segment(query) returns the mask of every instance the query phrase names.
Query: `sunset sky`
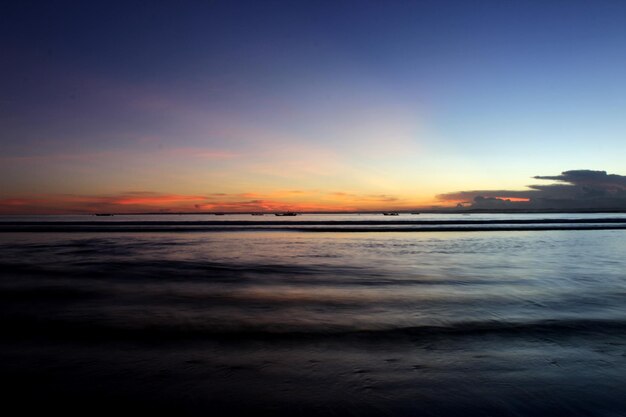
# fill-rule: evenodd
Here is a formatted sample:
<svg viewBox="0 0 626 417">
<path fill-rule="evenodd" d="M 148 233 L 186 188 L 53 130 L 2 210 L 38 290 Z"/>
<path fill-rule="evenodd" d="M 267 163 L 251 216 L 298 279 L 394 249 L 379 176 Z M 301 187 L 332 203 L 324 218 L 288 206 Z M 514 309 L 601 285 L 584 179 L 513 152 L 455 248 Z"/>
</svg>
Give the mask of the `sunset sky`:
<svg viewBox="0 0 626 417">
<path fill-rule="evenodd" d="M 13 2 L 0 8 L 0 214 L 164 211 L 355 210 L 404 209 L 478 204 L 507 198 L 513 202 L 554 201 L 557 189 L 560 199 L 603 198 L 584 205 L 626 206 L 626 147 L 626 1 L 261 1 L 145 2 Z"/>
</svg>

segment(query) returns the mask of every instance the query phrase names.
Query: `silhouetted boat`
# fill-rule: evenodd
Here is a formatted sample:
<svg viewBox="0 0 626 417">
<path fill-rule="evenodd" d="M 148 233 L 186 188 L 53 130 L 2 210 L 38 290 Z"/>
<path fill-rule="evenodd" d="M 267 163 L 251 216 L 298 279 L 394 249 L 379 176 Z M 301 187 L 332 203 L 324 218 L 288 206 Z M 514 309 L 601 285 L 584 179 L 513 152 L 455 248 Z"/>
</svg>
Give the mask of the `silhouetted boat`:
<svg viewBox="0 0 626 417">
<path fill-rule="evenodd" d="M 113 216 L 113 214 L 107 213 L 96 213 L 95 216 Z"/>
<path fill-rule="evenodd" d="M 214 215 L 219 216 L 226 215 L 223 213 L 214 213 Z"/>
<path fill-rule="evenodd" d="M 263 213 L 251 213 L 251 215 L 256 216 L 262 216 L 265 214 Z"/>
<path fill-rule="evenodd" d="M 410 214 L 414 215 L 418 215 L 421 213 L 417 212 L 414 212 Z"/>
<path fill-rule="evenodd" d="M 284 213 L 275 213 L 275 216 L 295 216 L 298 214 L 294 212 L 286 212 Z"/>
<path fill-rule="evenodd" d="M 389 216 L 397 216 L 400 214 L 396 212 L 385 212 L 381 214 L 384 214 L 382 215 Z"/>
</svg>

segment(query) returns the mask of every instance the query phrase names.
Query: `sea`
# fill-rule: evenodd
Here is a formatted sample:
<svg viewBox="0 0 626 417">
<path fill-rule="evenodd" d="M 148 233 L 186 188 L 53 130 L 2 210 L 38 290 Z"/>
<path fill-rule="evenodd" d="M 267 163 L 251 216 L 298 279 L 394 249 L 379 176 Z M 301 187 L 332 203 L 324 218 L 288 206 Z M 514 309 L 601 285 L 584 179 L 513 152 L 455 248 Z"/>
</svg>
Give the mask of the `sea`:
<svg viewBox="0 0 626 417">
<path fill-rule="evenodd" d="M 402 214 L 394 216 L 371 214 L 230 215 L 0 216 L 0 365 L 3 408 L 18 407 L 21 416 L 59 412 L 63 415 L 286 416 L 626 416 L 626 213 Z"/>
</svg>

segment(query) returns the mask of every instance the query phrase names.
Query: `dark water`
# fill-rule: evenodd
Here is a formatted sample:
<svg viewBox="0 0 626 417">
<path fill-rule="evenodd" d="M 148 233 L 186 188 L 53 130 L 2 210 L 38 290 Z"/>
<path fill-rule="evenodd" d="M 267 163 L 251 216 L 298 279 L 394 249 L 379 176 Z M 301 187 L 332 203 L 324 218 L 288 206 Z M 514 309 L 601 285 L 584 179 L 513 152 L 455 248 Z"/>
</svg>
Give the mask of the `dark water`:
<svg viewBox="0 0 626 417">
<path fill-rule="evenodd" d="M 0 287 L 2 338 L 0 354 L 5 402 L 19 404 L 25 413 L 60 410 L 66 414 L 238 415 L 439 416 L 626 416 L 626 230 L 575 230 L 579 223 L 571 230 L 514 230 L 445 232 L 362 232 L 258 229 L 257 225 L 190 232 L 177 227 L 166 230 L 119 230 L 112 226 L 96 232 L 83 225 L 48 233 L 18 230 L 0 232 Z M 583 219 L 587 225 L 595 219 L 616 217 L 595 215 Z"/>
</svg>

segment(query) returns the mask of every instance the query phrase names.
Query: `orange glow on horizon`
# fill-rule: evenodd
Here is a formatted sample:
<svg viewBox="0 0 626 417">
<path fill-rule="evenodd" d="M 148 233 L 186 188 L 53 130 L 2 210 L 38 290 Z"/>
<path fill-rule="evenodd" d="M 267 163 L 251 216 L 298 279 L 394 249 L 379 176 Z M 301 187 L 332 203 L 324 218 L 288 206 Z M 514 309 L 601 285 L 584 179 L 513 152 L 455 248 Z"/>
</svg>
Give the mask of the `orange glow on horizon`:
<svg viewBox="0 0 626 417">
<path fill-rule="evenodd" d="M 495 198 L 503 200 L 508 200 L 512 202 L 529 202 L 530 200 L 530 198 L 515 197 L 495 197 Z"/>
<path fill-rule="evenodd" d="M 231 212 L 236 213 L 289 211 L 310 212 L 345 212 L 368 211 L 409 210 L 419 209 L 428 206 L 423 202 L 401 198 L 384 194 L 360 194 L 344 192 L 329 192 L 294 190 L 286 190 L 266 193 L 240 193 L 236 194 L 218 193 L 198 195 L 163 194 L 147 192 L 137 192 L 106 196 L 62 195 L 35 195 L 28 197 L 0 199 L 0 214 L 90 214 L 102 212 L 115 213 L 170 212 Z"/>
<path fill-rule="evenodd" d="M 124 198 L 114 201 L 114 203 L 122 205 L 159 205 L 171 203 L 187 202 L 198 201 L 203 201 L 207 198 L 203 196 L 192 196 L 170 195 L 164 195 L 166 196 L 143 197 L 134 197 Z"/>
</svg>

